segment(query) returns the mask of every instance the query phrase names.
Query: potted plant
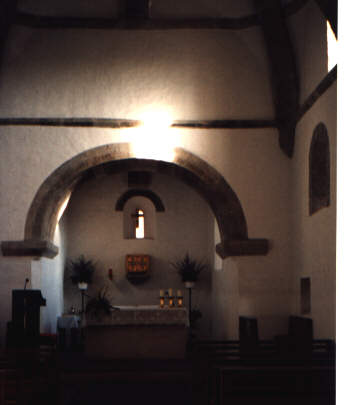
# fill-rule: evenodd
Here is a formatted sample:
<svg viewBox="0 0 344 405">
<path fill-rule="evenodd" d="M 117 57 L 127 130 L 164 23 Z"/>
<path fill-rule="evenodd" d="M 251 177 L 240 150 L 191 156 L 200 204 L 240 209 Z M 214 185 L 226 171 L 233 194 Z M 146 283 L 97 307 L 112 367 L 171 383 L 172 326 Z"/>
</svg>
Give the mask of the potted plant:
<svg viewBox="0 0 344 405">
<path fill-rule="evenodd" d="M 107 294 L 107 289 L 103 287 L 98 293 L 96 297 L 91 298 L 88 302 L 86 306 L 86 314 L 88 314 L 92 317 L 100 318 L 104 315 L 110 315 L 112 307 L 112 306 L 109 299 L 106 294 Z"/>
<path fill-rule="evenodd" d="M 194 284 L 198 279 L 199 275 L 203 270 L 207 268 L 206 264 L 191 258 L 187 252 L 183 259 L 170 264 L 177 270 L 179 275 L 181 276 L 182 280 L 185 284 L 186 288 L 193 288 Z"/>
<path fill-rule="evenodd" d="M 82 255 L 75 260 L 70 260 L 67 266 L 71 274 L 70 278 L 74 284 L 78 284 L 79 290 L 86 290 L 88 285 L 92 283 L 93 274 L 96 268 L 95 264 L 92 260 L 88 260 Z"/>
</svg>

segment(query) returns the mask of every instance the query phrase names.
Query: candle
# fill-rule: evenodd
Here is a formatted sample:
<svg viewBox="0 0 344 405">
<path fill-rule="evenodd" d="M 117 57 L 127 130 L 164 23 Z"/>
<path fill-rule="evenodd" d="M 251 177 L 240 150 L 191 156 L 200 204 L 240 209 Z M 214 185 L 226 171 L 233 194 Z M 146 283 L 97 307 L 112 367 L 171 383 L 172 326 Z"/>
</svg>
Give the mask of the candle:
<svg viewBox="0 0 344 405">
<path fill-rule="evenodd" d="M 161 288 L 160 290 L 160 297 L 163 297 L 164 296 L 164 292 Z"/>
<path fill-rule="evenodd" d="M 163 308 L 164 306 L 164 297 L 160 297 L 160 308 Z"/>
<path fill-rule="evenodd" d="M 169 299 L 169 308 L 172 308 L 174 305 L 174 301 L 172 296 L 170 296 Z"/>
<path fill-rule="evenodd" d="M 172 297 L 172 288 L 169 288 L 168 293 L 169 291 L 169 297 Z"/>
</svg>

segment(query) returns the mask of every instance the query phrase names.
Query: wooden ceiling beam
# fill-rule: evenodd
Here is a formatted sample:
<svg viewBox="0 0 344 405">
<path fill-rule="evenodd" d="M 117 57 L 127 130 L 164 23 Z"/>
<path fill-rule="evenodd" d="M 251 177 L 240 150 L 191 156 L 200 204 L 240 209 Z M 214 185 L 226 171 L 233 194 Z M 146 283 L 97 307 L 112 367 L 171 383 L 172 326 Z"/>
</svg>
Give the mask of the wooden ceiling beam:
<svg viewBox="0 0 344 405">
<path fill-rule="evenodd" d="M 36 15 L 22 12 L 18 12 L 16 20 L 16 24 L 27 26 L 34 28 L 55 29 L 67 29 L 71 28 L 76 29 L 103 29 L 126 30 L 160 30 L 183 29 L 245 29 L 258 24 L 259 20 L 257 15 L 251 15 L 240 18 L 168 18 L 164 19 L 125 17 L 116 18 L 72 17 L 67 16 L 61 17 Z"/>
<path fill-rule="evenodd" d="M 17 0 L 2 0 L 0 3 L 0 61 L 2 60 L 3 52 L 4 47 L 8 36 L 9 30 L 11 26 L 14 22 L 16 18 L 17 6 Z"/>
<path fill-rule="evenodd" d="M 148 0 L 131 0 L 125 3 L 124 14 L 116 18 L 55 16 L 40 15 L 28 13 L 18 10 L 16 19 L 16 23 L 34 28 L 53 29 L 100 29 L 135 30 L 159 30 L 182 29 L 227 29 L 238 30 L 260 25 L 260 16 L 256 13 L 241 17 L 233 18 L 228 17 L 222 18 L 152 18 Z M 292 0 L 282 10 L 283 16 L 287 17 L 299 11 L 309 0 Z"/>
<path fill-rule="evenodd" d="M 296 122 L 296 118 L 299 110 L 299 80 L 297 72 L 293 49 L 285 20 L 283 15 L 281 6 L 277 0 L 255 0 L 255 4 L 260 16 L 261 25 L 266 45 L 267 52 L 270 65 L 270 77 L 272 88 L 275 111 L 275 117 L 279 131 L 279 141 L 281 149 L 291 158 L 293 154 Z"/>
<path fill-rule="evenodd" d="M 40 126 L 63 127 L 83 127 L 106 128 L 128 128 L 137 127 L 143 123 L 140 120 L 108 118 L 91 118 L 87 117 L 81 118 L 62 118 L 56 117 L 42 118 L 24 117 L 26 118 L 13 117 L 11 118 L 0 118 L 0 126 Z M 264 119 L 228 119 L 224 120 L 177 120 L 172 122 L 171 127 L 174 128 L 209 129 L 246 129 L 269 128 L 276 128 L 277 124 L 274 120 Z"/>
<path fill-rule="evenodd" d="M 329 21 L 333 31 L 338 39 L 337 33 L 338 15 L 338 4 L 337 0 L 316 0 L 316 4 L 317 3 L 325 18 Z"/>
</svg>

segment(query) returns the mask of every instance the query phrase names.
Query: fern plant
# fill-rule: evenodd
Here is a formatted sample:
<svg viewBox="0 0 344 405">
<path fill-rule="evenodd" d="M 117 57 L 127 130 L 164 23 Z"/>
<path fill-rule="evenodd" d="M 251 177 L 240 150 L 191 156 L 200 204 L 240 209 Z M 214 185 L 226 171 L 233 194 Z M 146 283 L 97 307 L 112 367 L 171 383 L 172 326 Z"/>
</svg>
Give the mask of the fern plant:
<svg viewBox="0 0 344 405">
<path fill-rule="evenodd" d="M 207 268 L 207 265 L 204 263 L 191 258 L 187 252 L 183 259 L 170 264 L 178 271 L 178 273 L 181 277 L 183 282 L 193 282 L 197 281 L 200 273 Z"/>
<path fill-rule="evenodd" d="M 77 258 L 77 259 L 68 261 L 67 268 L 71 274 L 70 278 L 74 284 L 83 283 L 91 284 L 92 282 L 94 272 L 96 268 L 95 264 L 92 260 L 88 260 L 82 255 Z"/>
<path fill-rule="evenodd" d="M 108 297 L 107 296 L 107 289 L 103 287 L 98 293 L 96 297 L 91 298 L 88 302 L 86 306 L 86 313 L 95 316 L 102 316 L 100 315 L 105 314 L 110 315 L 112 306 Z"/>
</svg>

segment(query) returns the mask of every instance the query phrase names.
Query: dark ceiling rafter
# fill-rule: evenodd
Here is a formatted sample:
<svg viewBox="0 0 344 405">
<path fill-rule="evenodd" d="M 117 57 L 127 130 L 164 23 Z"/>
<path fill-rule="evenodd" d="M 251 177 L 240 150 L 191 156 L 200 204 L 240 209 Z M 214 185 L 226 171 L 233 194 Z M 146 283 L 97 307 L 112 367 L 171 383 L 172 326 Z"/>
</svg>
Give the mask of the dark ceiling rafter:
<svg viewBox="0 0 344 405">
<path fill-rule="evenodd" d="M 279 141 L 281 149 L 291 158 L 293 154 L 296 120 L 299 109 L 299 82 L 293 50 L 286 23 L 283 15 L 281 6 L 279 1 L 273 0 L 255 0 L 255 5 L 260 14 L 262 28 L 270 64 L 270 69 L 273 97 L 275 109 L 275 118 L 279 132 Z"/>
<path fill-rule="evenodd" d="M 16 17 L 17 7 L 17 0 L 2 0 L 0 3 L 0 64 L 2 60 L 3 51 L 11 25 L 15 21 Z"/>
<path fill-rule="evenodd" d="M 305 115 L 307 111 L 311 109 L 311 108 L 315 103 L 331 86 L 337 79 L 337 64 L 325 77 L 318 85 L 315 89 L 307 98 L 303 103 L 299 110 L 297 118 L 297 122 Z"/>
<path fill-rule="evenodd" d="M 146 30 L 192 29 L 227 29 L 238 30 L 260 25 L 260 19 L 259 14 L 251 14 L 246 16 L 234 18 L 188 18 L 158 19 L 149 17 L 150 13 L 149 10 L 143 10 L 143 3 L 149 7 L 147 0 L 137 0 L 135 1 L 130 1 L 130 6 L 124 16 L 116 18 L 103 18 L 60 16 L 59 17 L 43 15 L 38 15 L 18 10 L 16 19 L 16 23 L 34 28 L 53 29 L 73 28 L 90 29 Z M 291 0 L 283 9 L 283 16 L 287 17 L 295 13 L 306 4 L 310 0 Z M 137 3 L 137 11 L 135 11 L 135 3 Z"/>
<path fill-rule="evenodd" d="M 315 0 L 326 19 L 327 20 L 329 21 L 332 28 L 332 29 L 338 39 L 337 31 L 338 17 L 338 4 L 337 0 Z"/>
<path fill-rule="evenodd" d="M 67 16 L 63 17 L 43 16 L 22 12 L 18 12 L 16 20 L 16 24 L 28 26 L 33 28 L 56 29 L 72 28 L 91 29 L 106 29 L 129 30 L 159 30 L 182 29 L 244 29 L 258 24 L 258 15 L 253 15 L 240 18 L 177 18 L 171 19 L 129 18 L 109 18 L 77 17 L 71 17 Z"/>
<path fill-rule="evenodd" d="M 114 118 L 92 118 L 88 117 L 78 118 L 68 118 L 52 117 L 46 118 L 20 117 L 12 117 L 10 118 L 0 118 L 0 126 L 42 126 L 65 127 L 83 127 L 106 128 L 131 128 L 141 126 L 142 122 L 138 120 Z M 174 128 L 211 129 L 239 129 L 262 128 L 276 128 L 276 123 L 274 120 L 252 119 L 247 120 L 243 119 L 234 120 L 177 120 L 172 122 L 171 127 Z"/>
</svg>

